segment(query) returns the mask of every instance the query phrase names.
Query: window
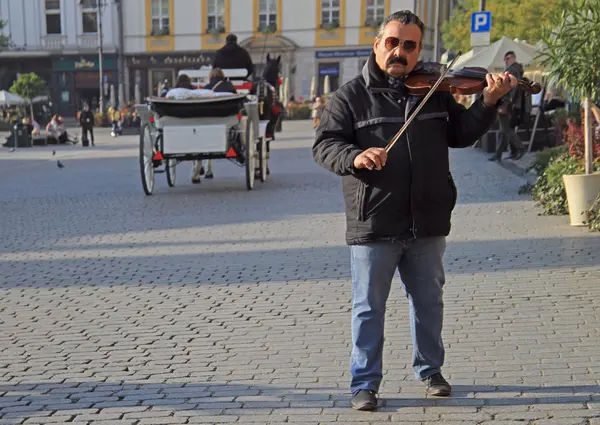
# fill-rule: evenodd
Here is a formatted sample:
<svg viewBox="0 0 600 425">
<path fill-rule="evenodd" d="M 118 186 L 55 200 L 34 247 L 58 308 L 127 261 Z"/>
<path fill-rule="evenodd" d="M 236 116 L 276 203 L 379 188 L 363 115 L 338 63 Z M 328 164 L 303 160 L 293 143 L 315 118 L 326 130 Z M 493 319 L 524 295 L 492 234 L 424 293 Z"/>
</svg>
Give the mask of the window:
<svg viewBox="0 0 600 425">
<path fill-rule="evenodd" d="M 49 35 L 62 34 L 61 19 L 60 0 L 45 0 L 46 22 L 46 33 Z"/>
<path fill-rule="evenodd" d="M 259 7 L 259 26 L 258 31 L 263 31 L 267 29 L 270 29 L 274 31 L 277 30 L 277 0 L 260 0 Z"/>
<path fill-rule="evenodd" d="M 321 24 L 324 25 L 336 27 L 339 27 L 340 21 L 340 0 L 321 0 Z"/>
<path fill-rule="evenodd" d="M 169 0 L 152 0 L 151 5 L 151 11 L 152 23 L 151 34 L 156 36 L 161 35 L 168 35 L 170 22 L 169 15 Z"/>
<path fill-rule="evenodd" d="M 225 32 L 225 0 L 207 0 L 207 31 L 220 30 L 219 32 Z"/>
<path fill-rule="evenodd" d="M 373 26 L 380 25 L 383 20 L 385 16 L 385 7 L 384 0 L 367 0 L 366 19 L 365 26 Z"/>
</svg>

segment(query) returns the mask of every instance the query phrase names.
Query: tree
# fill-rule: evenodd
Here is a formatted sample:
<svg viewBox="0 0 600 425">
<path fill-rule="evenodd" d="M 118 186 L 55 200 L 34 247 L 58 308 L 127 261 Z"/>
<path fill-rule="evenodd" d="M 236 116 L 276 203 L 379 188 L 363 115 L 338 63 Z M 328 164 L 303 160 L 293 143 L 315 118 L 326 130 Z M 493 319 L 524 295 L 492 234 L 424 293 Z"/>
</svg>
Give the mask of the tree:
<svg viewBox="0 0 600 425">
<path fill-rule="evenodd" d="M 0 20 L 0 51 L 2 51 L 8 49 L 10 39 L 2 34 L 2 32 L 5 26 L 6 26 L 6 22 L 2 20 Z"/>
<path fill-rule="evenodd" d="M 517 38 L 524 40 L 533 45 L 542 38 L 542 26 L 550 22 L 553 15 L 559 14 L 566 0 L 487 0 L 485 9 L 492 12 L 492 30 L 489 42 L 493 43 L 505 35 L 512 39 Z M 454 10 L 451 17 L 442 27 L 442 39 L 446 49 L 460 50 L 464 53 L 471 49 L 470 40 L 471 16 L 472 12 L 479 11 L 479 0 L 463 0 Z"/>
<path fill-rule="evenodd" d="M 550 77 L 567 90 L 575 99 L 584 101 L 585 117 L 584 121 L 585 131 L 585 148 L 586 174 L 591 174 L 593 166 L 591 115 L 591 99 L 600 99 L 600 0 L 568 0 L 564 7 L 562 13 L 557 14 L 543 30 L 543 39 L 544 48 L 541 55 L 541 64 L 548 73 Z"/>
<path fill-rule="evenodd" d="M 32 118 L 33 120 L 33 113 L 32 100 L 37 96 L 42 96 L 47 94 L 47 87 L 46 82 L 35 73 L 26 73 L 21 75 L 12 85 L 9 90 L 12 93 L 20 96 L 30 102 Z"/>
</svg>

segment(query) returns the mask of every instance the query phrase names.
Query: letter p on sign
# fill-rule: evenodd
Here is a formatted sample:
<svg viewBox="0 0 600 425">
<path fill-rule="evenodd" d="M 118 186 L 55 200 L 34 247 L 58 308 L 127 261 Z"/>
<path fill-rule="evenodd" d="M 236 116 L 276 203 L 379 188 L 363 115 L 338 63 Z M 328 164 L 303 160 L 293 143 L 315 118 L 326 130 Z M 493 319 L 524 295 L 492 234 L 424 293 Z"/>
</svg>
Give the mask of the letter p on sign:
<svg viewBox="0 0 600 425">
<path fill-rule="evenodd" d="M 475 12 L 472 14 L 471 33 L 480 33 L 491 32 L 491 12 L 487 11 L 481 12 Z"/>
</svg>

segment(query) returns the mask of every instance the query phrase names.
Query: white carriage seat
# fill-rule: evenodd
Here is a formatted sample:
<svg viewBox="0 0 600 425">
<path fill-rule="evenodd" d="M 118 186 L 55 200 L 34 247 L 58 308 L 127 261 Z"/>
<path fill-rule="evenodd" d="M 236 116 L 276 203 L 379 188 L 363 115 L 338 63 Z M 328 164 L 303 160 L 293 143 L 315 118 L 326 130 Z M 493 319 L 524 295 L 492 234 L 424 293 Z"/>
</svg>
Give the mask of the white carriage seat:
<svg viewBox="0 0 600 425">
<path fill-rule="evenodd" d="M 168 99 L 182 100 L 198 98 L 214 97 L 223 96 L 229 96 L 234 93 L 222 92 L 215 92 L 211 90 L 203 89 L 195 89 L 177 88 L 173 88 L 167 92 L 165 98 Z"/>
</svg>

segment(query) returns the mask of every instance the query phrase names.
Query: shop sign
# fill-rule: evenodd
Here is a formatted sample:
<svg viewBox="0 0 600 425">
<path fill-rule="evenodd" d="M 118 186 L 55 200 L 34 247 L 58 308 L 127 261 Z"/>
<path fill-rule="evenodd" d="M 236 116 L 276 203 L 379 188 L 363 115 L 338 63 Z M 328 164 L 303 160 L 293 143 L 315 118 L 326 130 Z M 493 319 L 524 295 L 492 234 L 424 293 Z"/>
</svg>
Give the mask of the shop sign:
<svg viewBox="0 0 600 425">
<path fill-rule="evenodd" d="M 198 67 L 211 65 L 215 54 L 200 53 L 202 54 L 167 55 L 135 56 L 127 57 L 129 67 L 159 67 L 163 66 L 167 67 L 184 66 L 193 66 Z"/>
<path fill-rule="evenodd" d="M 352 50 L 334 50 L 320 51 L 316 51 L 315 55 L 317 59 L 345 58 L 366 57 L 370 56 L 373 51 L 372 49 L 354 49 Z"/>
<path fill-rule="evenodd" d="M 54 70 L 57 71 L 91 71 L 89 70 L 98 71 L 99 69 L 99 63 L 98 59 L 86 58 L 81 57 L 77 59 L 66 59 L 62 58 L 54 61 Z M 103 58 L 102 65 L 103 63 L 103 69 L 116 69 L 116 61 L 111 58 Z"/>
</svg>

